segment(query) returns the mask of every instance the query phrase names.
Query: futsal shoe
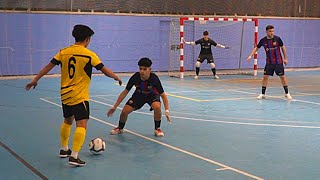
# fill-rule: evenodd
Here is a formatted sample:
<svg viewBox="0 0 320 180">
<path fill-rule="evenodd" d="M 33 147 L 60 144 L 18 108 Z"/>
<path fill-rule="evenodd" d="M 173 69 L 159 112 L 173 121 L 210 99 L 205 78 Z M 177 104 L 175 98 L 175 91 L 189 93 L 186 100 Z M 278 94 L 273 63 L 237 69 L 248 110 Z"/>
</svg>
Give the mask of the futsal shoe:
<svg viewBox="0 0 320 180">
<path fill-rule="evenodd" d="M 156 129 L 154 133 L 155 135 L 155 136 L 159 137 L 163 137 L 164 135 L 163 131 L 159 128 L 157 129 Z"/>
<path fill-rule="evenodd" d="M 72 152 L 69 148 L 67 151 L 61 150 L 60 151 L 59 157 L 61 158 L 65 158 L 70 156 Z"/>
<path fill-rule="evenodd" d="M 198 79 L 199 78 L 196 74 L 196 76 L 194 76 L 194 79 Z"/>
<path fill-rule="evenodd" d="M 115 135 L 120 134 L 124 132 L 124 130 L 119 128 L 120 127 L 115 127 L 117 128 L 112 129 L 110 133 L 111 135 Z"/>
<path fill-rule="evenodd" d="M 261 94 L 256 98 L 259 99 L 265 99 L 266 98 L 265 94 Z"/>
<path fill-rule="evenodd" d="M 219 77 L 220 76 L 216 75 L 215 74 L 214 79 L 219 79 Z"/>
<path fill-rule="evenodd" d="M 288 100 L 292 100 L 293 99 L 291 95 L 290 94 L 290 93 L 286 94 L 285 93 L 285 98 Z"/>
<path fill-rule="evenodd" d="M 73 157 L 70 156 L 69 158 L 69 162 L 67 162 L 71 165 L 78 166 L 85 166 L 86 164 L 86 162 L 81 160 L 80 160 L 79 156 L 77 159 Z"/>
</svg>

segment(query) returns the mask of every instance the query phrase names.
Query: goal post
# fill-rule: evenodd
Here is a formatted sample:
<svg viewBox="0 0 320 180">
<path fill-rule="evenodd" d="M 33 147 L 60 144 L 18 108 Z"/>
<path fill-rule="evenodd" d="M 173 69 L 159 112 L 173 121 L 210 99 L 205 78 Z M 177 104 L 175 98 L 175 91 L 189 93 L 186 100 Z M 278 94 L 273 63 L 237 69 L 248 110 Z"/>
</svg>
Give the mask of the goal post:
<svg viewBox="0 0 320 180">
<path fill-rule="evenodd" d="M 170 43 L 169 66 L 169 76 L 176 76 L 182 78 L 190 72 L 190 74 L 194 75 L 194 69 L 196 60 L 199 54 L 200 48 L 199 46 L 194 46 L 182 43 L 185 41 L 195 41 L 198 39 L 202 38 L 203 31 L 209 31 L 209 38 L 213 39 L 216 42 L 230 47 L 230 49 L 224 49 L 216 48 L 212 49 L 215 63 L 217 67 L 218 74 L 222 74 L 222 70 L 228 74 L 238 74 L 241 72 L 240 74 L 251 74 L 255 76 L 257 75 L 257 53 L 254 54 L 254 64 L 253 69 L 246 61 L 247 57 L 258 43 L 258 19 L 254 18 L 244 18 L 212 17 L 182 17 L 178 19 L 176 18 L 171 20 L 170 29 Z M 200 75 L 206 71 L 210 74 L 210 68 L 202 63 Z"/>
</svg>

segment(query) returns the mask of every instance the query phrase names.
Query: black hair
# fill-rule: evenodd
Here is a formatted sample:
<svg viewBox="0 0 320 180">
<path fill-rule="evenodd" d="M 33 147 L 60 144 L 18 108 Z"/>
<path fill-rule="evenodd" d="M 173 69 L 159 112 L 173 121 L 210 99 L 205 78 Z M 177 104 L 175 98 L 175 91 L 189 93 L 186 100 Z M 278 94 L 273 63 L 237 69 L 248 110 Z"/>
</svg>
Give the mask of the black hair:
<svg viewBox="0 0 320 180">
<path fill-rule="evenodd" d="M 94 33 L 94 31 L 89 27 L 85 25 L 77 24 L 79 25 L 75 25 L 72 32 L 72 36 L 75 38 L 76 42 L 80 42 L 84 41 L 87 37 L 91 37 Z"/>
<path fill-rule="evenodd" d="M 270 29 L 274 29 L 274 26 L 273 25 L 269 25 L 267 26 L 266 27 L 266 31 Z"/>
<path fill-rule="evenodd" d="M 209 32 L 208 31 L 204 31 L 203 34 L 204 35 L 209 35 Z"/>
<path fill-rule="evenodd" d="M 152 62 L 149 58 L 145 57 L 143 58 L 141 58 L 138 63 L 138 66 L 149 67 L 151 67 L 152 63 Z"/>
</svg>

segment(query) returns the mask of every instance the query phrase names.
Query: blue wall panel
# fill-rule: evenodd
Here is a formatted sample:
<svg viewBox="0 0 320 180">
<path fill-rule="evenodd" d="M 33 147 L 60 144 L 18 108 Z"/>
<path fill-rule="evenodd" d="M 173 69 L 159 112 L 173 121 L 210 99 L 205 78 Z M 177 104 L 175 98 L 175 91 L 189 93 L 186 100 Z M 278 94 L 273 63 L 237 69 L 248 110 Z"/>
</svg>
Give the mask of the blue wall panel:
<svg viewBox="0 0 320 180">
<path fill-rule="evenodd" d="M 137 61 L 142 57 L 150 57 L 153 61 L 153 71 L 168 71 L 170 23 L 171 17 L 141 16 L 122 16 L 100 15 L 35 14 L 13 13 L 0 13 L 0 19 L 1 23 L 0 28 L 1 33 L 0 36 L 0 75 L 14 75 L 35 74 L 50 61 L 53 56 L 63 47 L 73 44 L 74 40 L 71 34 L 72 29 L 75 24 L 85 24 L 91 27 L 95 33 L 88 48 L 96 52 L 103 62 L 103 63 L 116 72 L 133 72 L 138 70 Z M 319 58 L 320 37 L 319 39 L 320 20 L 259 19 L 259 39 L 265 36 L 265 26 L 272 23 L 275 27 L 275 34 L 280 36 L 287 47 L 289 63 L 288 67 L 311 67 L 320 66 Z M 250 68 L 253 67 L 253 62 L 247 63 L 245 59 L 252 50 L 252 40 L 253 36 L 251 26 L 245 26 L 244 37 L 244 42 L 248 42 L 244 47 L 242 57 L 241 66 Z M 261 68 L 265 65 L 265 53 L 263 49 L 259 49 L 258 67 Z M 193 69 L 194 61 L 185 61 L 186 69 Z M 196 52 L 197 57 L 200 47 L 189 47 L 185 46 L 187 50 Z M 217 62 L 217 67 L 224 68 L 234 66 Z M 200 37 L 192 37 L 196 40 L 202 36 L 199 28 L 195 27 L 194 32 L 200 34 Z M 227 53 L 222 49 L 214 49 L 215 52 Z M 60 68 L 56 67 L 51 73 L 58 73 Z M 219 42 L 223 44 L 223 39 L 215 38 Z M 232 53 L 225 58 L 234 58 Z"/>
</svg>

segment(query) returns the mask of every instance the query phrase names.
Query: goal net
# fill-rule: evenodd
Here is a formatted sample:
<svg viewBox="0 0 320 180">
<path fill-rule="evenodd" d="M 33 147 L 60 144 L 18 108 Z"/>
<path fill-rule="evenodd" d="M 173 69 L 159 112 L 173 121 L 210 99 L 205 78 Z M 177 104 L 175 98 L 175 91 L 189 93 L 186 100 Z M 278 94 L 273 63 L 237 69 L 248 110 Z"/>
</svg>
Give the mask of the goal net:
<svg viewBox="0 0 320 180">
<path fill-rule="evenodd" d="M 183 40 L 188 42 L 197 40 L 203 37 L 203 31 L 209 31 L 209 37 L 217 43 L 230 47 L 229 49 L 216 48 L 212 45 L 212 51 L 217 71 L 217 74 L 242 74 L 257 75 L 257 54 L 255 54 L 253 60 L 254 64 L 252 67 L 252 63 L 247 63 L 246 59 L 257 43 L 258 39 L 258 19 L 240 18 L 188 18 L 184 17 L 182 18 L 176 18 L 171 20 L 170 27 L 170 40 L 169 63 L 168 71 L 170 76 L 183 78 L 185 76 L 194 75 L 195 65 L 196 61 L 201 49 L 200 45 L 192 45 L 184 44 Z M 201 65 L 200 72 L 200 76 L 207 75 L 212 75 L 210 67 L 205 60 Z"/>
</svg>

